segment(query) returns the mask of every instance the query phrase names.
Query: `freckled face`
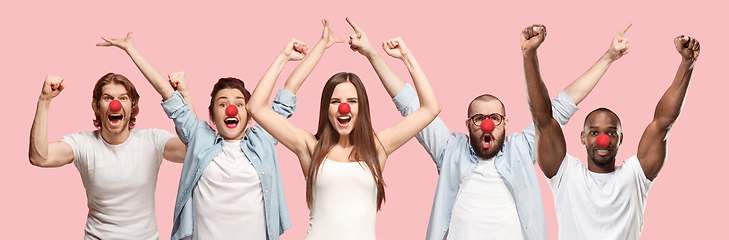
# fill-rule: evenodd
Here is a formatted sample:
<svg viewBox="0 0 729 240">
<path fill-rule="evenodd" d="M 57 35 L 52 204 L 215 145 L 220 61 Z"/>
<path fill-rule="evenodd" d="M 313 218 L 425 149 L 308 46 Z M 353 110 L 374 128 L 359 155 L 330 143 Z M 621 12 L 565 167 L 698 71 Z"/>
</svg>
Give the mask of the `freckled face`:
<svg viewBox="0 0 729 240">
<path fill-rule="evenodd" d="M 330 123 L 340 135 L 349 135 L 354 127 L 354 123 L 357 118 L 358 112 L 358 95 L 355 86 L 349 82 L 344 82 L 337 85 L 334 90 L 331 97 L 328 112 L 328 116 Z M 350 112 L 345 114 L 339 113 L 339 104 L 350 104 Z"/>
</svg>

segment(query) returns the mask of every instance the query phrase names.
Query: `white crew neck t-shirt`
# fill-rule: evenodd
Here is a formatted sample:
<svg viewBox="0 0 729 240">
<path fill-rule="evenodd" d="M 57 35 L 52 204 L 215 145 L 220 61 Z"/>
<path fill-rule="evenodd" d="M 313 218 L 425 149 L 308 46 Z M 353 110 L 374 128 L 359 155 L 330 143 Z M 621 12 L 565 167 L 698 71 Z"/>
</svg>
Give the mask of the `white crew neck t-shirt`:
<svg viewBox="0 0 729 240">
<path fill-rule="evenodd" d="M 495 167 L 493 158 L 486 160 L 480 159 L 475 170 L 464 182 L 460 188 L 452 212 L 451 222 L 447 235 L 447 239 L 467 240 L 472 239 L 507 239 L 514 240 L 525 239 L 516 209 L 515 203 L 502 178 Z"/>
<path fill-rule="evenodd" d="M 261 182 L 257 172 L 253 165 L 241 150 L 241 140 L 224 140 L 222 150 L 210 163 L 205 169 L 193 191 L 194 197 L 194 231 L 191 239 L 266 239 L 266 227 Z"/>
<path fill-rule="evenodd" d="M 156 129 L 131 129 L 129 137 L 124 143 L 117 145 L 111 145 L 102 138 L 99 130 L 68 135 L 63 137 L 61 141 L 68 143 L 73 150 L 74 158 L 73 162 L 79 172 L 86 191 L 87 203 L 89 209 L 85 231 L 85 239 L 157 239 L 159 235 L 155 213 L 155 192 L 159 168 L 161 164 L 165 145 L 174 135 L 164 130 Z"/>
<path fill-rule="evenodd" d="M 547 180 L 553 193 L 559 229 L 559 240 L 581 239 L 639 239 L 643 224 L 643 215 L 648 193 L 652 184 L 645 176 L 638 158 L 634 156 L 626 160 L 611 173 L 598 173 L 590 172 L 585 164 L 578 159 L 568 154 L 563 161 L 556 175 Z"/>
</svg>

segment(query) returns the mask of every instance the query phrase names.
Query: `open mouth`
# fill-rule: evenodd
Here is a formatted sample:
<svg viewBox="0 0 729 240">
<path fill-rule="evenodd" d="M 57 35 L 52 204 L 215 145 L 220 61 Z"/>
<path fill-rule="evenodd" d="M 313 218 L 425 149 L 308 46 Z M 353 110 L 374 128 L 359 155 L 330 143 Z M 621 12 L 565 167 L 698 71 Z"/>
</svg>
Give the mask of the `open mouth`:
<svg viewBox="0 0 729 240">
<path fill-rule="evenodd" d="M 229 117 L 224 120 L 225 125 L 229 128 L 234 128 L 238 126 L 239 120 L 237 118 L 233 117 Z"/>
<path fill-rule="evenodd" d="M 610 152 L 609 150 L 605 149 L 598 149 L 600 150 L 596 150 L 597 154 L 601 156 L 607 156 Z"/>
<path fill-rule="evenodd" d="M 489 135 L 487 135 L 485 134 L 482 141 L 482 147 L 485 149 L 490 149 L 492 146 L 492 137 Z"/>
<path fill-rule="evenodd" d="M 347 126 L 351 120 L 351 117 L 349 116 L 341 116 L 337 117 L 337 120 L 341 126 Z"/>
<path fill-rule="evenodd" d="M 123 115 L 120 113 L 113 113 L 108 116 L 109 121 L 112 126 L 118 126 L 121 124 L 123 119 Z"/>
</svg>

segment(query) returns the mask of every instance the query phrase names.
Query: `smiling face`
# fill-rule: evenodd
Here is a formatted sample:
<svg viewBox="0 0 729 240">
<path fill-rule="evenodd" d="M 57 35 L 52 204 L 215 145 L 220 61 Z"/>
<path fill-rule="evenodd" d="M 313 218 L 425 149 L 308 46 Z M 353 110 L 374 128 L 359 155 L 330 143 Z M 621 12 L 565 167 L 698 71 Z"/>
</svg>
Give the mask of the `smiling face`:
<svg viewBox="0 0 729 240">
<path fill-rule="evenodd" d="M 508 119 L 504 118 L 500 124 L 495 126 L 493 131 L 490 133 L 484 133 L 479 126 L 478 126 L 470 120 L 466 120 L 466 125 L 469 131 L 469 135 L 470 143 L 477 156 L 484 159 L 489 159 L 497 155 L 502 148 L 505 140 L 506 130 L 508 127 Z M 487 116 L 493 113 L 505 114 L 504 107 L 496 98 L 484 100 L 480 97 L 474 100 L 469 107 L 468 117 L 478 114 L 482 114 Z"/>
<path fill-rule="evenodd" d="M 600 110 L 598 109 L 589 114 L 585 122 L 583 132 L 581 132 L 581 142 L 586 148 L 589 161 L 589 165 L 594 165 L 600 169 L 605 169 L 609 171 L 614 168 L 616 156 L 623 137 L 621 130 L 620 122 L 617 116 L 612 112 L 608 110 Z M 597 145 L 596 140 L 600 134 L 605 134 L 611 139 L 607 147 L 602 148 Z"/>
<path fill-rule="evenodd" d="M 328 113 L 329 122 L 338 133 L 345 136 L 350 134 L 354 128 L 355 122 L 356 122 L 359 110 L 358 97 L 357 91 L 354 85 L 350 82 L 342 82 L 335 87 L 329 102 Z M 339 112 L 339 104 L 349 104 L 350 109 L 349 113 L 343 114 Z"/>
<path fill-rule="evenodd" d="M 240 90 L 232 88 L 226 88 L 218 91 L 215 95 L 213 100 L 214 104 L 210 112 L 211 114 L 210 118 L 216 127 L 219 134 L 226 140 L 238 140 L 242 139 L 249 118 L 245 106 L 246 102 L 244 94 Z M 226 115 L 226 109 L 229 105 L 233 105 L 238 109 L 237 114 L 230 116 Z"/>
</svg>

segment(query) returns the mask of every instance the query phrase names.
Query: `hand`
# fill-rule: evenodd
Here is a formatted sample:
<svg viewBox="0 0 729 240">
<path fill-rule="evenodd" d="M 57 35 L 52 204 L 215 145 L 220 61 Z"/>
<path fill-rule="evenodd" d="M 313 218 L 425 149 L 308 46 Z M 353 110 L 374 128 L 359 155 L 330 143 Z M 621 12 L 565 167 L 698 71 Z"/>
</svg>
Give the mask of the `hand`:
<svg viewBox="0 0 729 240">
<path fill-rule="evenodd" d="M 101 43 L 97 43 L 96 46 L 115 46 L 120 48 L 121 49 L 126 51 L 128 47 L 133 47 L 134 45 L 132 37 L 132 32 L 128 32 L 126 38 L 110 39 L 103 37 L 102 38 L 105 42 Z"/>
<path fill-rule="evenodd" d="M 373 47 L 369 41 L 363 30 L 362 30 L 352 21 L 348 18 L 346 18 L 347 21 L 353 29 L 355 33 L 351 35 L 349 40 L 350 48 L 354 51 L 356 51 L 365 56 L 376 53 L 375 49 Z"/>
<path fill-rule="evenodd" d="M 526 56 L 526 53 L 535 53 L 537 49 L 542 43 L 544 41 L 547 34 L 545 26 L 540 24 L 534 24 L 527 27 L 522 31 L 520 39 L 522 53 Z"/>
<path fill-rule="evenodd" d="M 409 55 L 410 53 L 409 49 L 408 49 L 403 40 L 399 37 L 386 41 L 383 41 L 382 44 L 383 50 L 390 56 L 398 59 L 402 59 L 405 56 Z"/>
<path fill-rule="evenodd" d="M 322 20 L 322 24 L 324 25 L 324 29 L 321 37 L 321 41 L 325 41 L 326 43 L 326 48 L 332 47 L 331 46 L 335 43 L 342 43 L 345 41 L 334 38 L 334 33 L 329 26 L 328 21 L 329 20 L 323 19 Z"/>
<path fill-rule="evenodd" d="M 188 89 L 186 81 L 185 73 L 182 71 L 180 72 L 170 73 L 168 76 L 170 84 L 174 90 L 175 90 L 181 93 L 179 94 L 189 94 Z"/>
<path fill-rule="evenodd" d="M 614 61 L 619 59 L 625 55 L 629 52 L 629 48 L 628 39 L 623 37 L 627 30 L 632 26 L 632 22 L 629 23 L 623 28 L 613 37 L 612 42 L 607 52 L 610 58 Z"/>
<path fill-rule="evenodd" d="M 60 93 L 65 87 L 63 84 L 63 78 L 56 76 L 51 75 L 47 75 L 43 86 L 40 98 L 43 100 L 49 100 L 59 95 Z"/>
<path fill-rule="evenodd" d="M 674 43 L 677 51 L 681 54 L 682 57 L 687 60 L 695 60 L 699 57 L 700 51 L 700 45 L 699 41 L 692 37 L 683 35 L 680 35 L 674 39 Z"/>
<path fill-rule="evenodd" d="M 289 43 L 287 43 L 286 47 L 280 53 L 290 60 L 297 61 L 303 59 L 308 53 L 308 45 L 294 38 L 292 38 Z"/>
</svg>

